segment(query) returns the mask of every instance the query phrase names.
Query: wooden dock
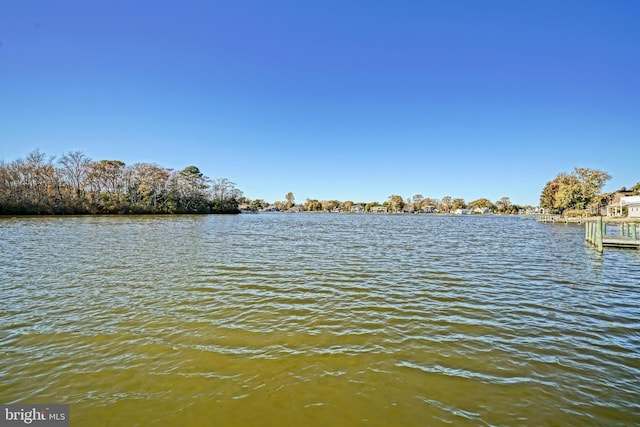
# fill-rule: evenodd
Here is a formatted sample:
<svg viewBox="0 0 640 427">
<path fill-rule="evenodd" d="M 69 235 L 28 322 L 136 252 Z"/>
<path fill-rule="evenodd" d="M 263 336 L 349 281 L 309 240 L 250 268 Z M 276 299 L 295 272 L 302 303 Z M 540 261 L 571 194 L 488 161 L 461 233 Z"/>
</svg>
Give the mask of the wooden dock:
<svg viewBox="0 0 640 427">
<path fill-rule="evenodd" d="M 570 217 L 559 215 L 536 215 L 536 221 L 544 223 L 557 223 L 559 222 L 567 224 L 572 223 L 581 224 L 587 220 L 586 218 L 582 217 Z"/>
<path fill-rule="evenodd" d="M 537 219 L 537 222 L 550 223 L 554 223 L 562 220 L 562 217 L 559 215 L 538 215 Z"/>
<path fill-rule="evenodd" d="M 599 252 L 603 252 L 605 247 L 631 249 L 640 249 L 640 230 L 638 224 L 624 223 L 619 223 L 618 235 L 612 234 L 607 234 L 607 224 L 601 217 L 597 217 L 596 221 L 590 221 L 585 223 L 585 240 L 589 243 L 596 247 Z"/>
</svg>

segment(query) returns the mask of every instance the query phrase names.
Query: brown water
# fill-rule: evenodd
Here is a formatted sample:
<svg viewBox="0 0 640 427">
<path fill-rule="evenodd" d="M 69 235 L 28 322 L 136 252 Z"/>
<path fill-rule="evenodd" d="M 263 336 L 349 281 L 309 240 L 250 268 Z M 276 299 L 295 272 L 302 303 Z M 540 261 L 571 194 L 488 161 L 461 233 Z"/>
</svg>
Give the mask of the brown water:
<svg viewBox="0 0 640 427">
<path fill-rule="evenodd" d="M 70 403 L 72 426 L 201 426 L 314 426 L 640 425 L 640 251 L 608 250 L 601 256 L 584 243 L 584 230 L 577 226 L 539 224 L 517 218 L 481 217 L 291 214 L 262 214 L 233 216 L 185 216 L 29 218 L 0 219 L 0 403 Z"/>
</svg>

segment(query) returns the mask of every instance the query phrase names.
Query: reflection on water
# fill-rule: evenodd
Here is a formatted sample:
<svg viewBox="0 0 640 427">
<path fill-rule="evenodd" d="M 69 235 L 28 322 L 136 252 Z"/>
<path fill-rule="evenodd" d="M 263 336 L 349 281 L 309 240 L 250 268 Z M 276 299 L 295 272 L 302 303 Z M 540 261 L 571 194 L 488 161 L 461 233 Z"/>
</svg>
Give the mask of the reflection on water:
<svg viewBox="0 0 640 427">
<path fill-rule="evenodd" d="M 640 252 L 608 249 L 602 256 L 583 243 L 584 231 L 578 226 L 540 224 L 515 218 L 481 217 L 292 214 L 261 214 L 234 216 L 190 216 L 27 218 L 0 220 L 0 398 L 1 402 L 70 403 L 72 425 L 316 425 L 320 426 L 529 425 L 628 425 L 640 422 Z"/>
</svg>

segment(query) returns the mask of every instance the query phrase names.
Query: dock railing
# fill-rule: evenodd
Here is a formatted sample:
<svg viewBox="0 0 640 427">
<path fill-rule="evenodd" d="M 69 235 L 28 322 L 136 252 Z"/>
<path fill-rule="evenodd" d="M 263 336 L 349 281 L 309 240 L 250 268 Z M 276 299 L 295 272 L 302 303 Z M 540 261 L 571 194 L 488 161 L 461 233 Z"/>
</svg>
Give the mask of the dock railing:
<svg viewBox="0 0 640 427">
<path fill-rule="evenodd" d="M 546 223 L 556 223 L 561 222 L 567 224 L 572 223 L 576 223 L 580 224 L 586 221 L 588 218 L 580 216 L 579 217 L 571 216 L 572 217 L 555 214 L 550 215 L 535 215 L 537 222 Z"/>
<path fill-rule="evenodd" d="M 562 217 L 559 215 L 538 215 L 537 217 L 537 221 L 539 222 L 548 223 L 546 222 L 554 223 L 562 220 Z"/>
<path fill-rule="evenodd" d="M 596 247 L 599 252 L 603 252 L 604 247 L 612 247 L 625 248 L 640 249 L 640 231 L 637 223 L 626 223 L 622 222 L 618 224 L 619 229 L 618 236 L 611 234 L 607 235 L 607 224 L 602 217 L 597 217 L 596 221 L 589 221 L 585 223 L 585 240 L 592 245 Z"/>
</svg>

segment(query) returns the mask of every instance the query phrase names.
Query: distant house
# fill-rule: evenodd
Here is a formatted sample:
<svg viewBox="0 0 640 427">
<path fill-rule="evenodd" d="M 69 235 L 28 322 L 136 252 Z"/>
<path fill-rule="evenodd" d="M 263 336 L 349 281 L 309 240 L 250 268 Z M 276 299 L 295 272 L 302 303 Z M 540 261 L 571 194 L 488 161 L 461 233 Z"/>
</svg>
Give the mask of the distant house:
<svg viewBox="0 0 640 427">
<path fill-rule="evenodd" d="M 548 210 L 538 206 L 536 207 L 529 207 L 525 210 L 521 210 L 520 213 L 521 214 L 531 215 L 536 214 L 540 214 L 545 215 L 543 214 L 548 214 Z"/>
<path fill-rule="evenodd" d="M 627 206 L 628 212 L 628 218 L 640 218 L 640 196 L 627 196 L 620 198 L 620 202 L 621 206 Z"/>
<path fill-rule="evenodd" d="M 351 213 L 364 213 L 365 211 L 364 207 L 363 206 L 358 204 L 359 205 L 353 205 L 350 210 Z"/>
<path fill-rule="evenodd" d="M 479 215 L 489 214 L 489 208 L 484 207 L 477 207 L 471 211 L 474 214 L 481 214 Z"/>
<path fill-rule="evenodd" d="M 383 206 L 372 206 L 370 212 L 373 213 L 387 213 L 387 207 Z"/>
<path fill-rule="evenodd" d="M 469 213 L 470 212 L 466 209 L 459 208 L 454 211 L 455 216 L 456 215 L 468 215 Z"/>
<path fill-rule="evenodd" d="M 630 203 L 626 206 L 628 206 L 628 217 L 631 218 L 640 218 L 640 203 L 637 203 L 633 202 L 635 203 Z"/>
<path fill-rule="evenodd" d="M 609 195 L 609 202 L 606 208 L 606 216 L 618 217 L 622 216 L 623 199 L 627 199 L 629 197 L 633 197 L 633 192 L 625 190 L 619 190 Z"/>
<path fill-rule="evenodd" d="M 436 207 L 431 205 L 427 206 L 422 206 L 421 211 L 421 212 L 426 213 L 436 213 L 437 211 Z"/>
</svg>

